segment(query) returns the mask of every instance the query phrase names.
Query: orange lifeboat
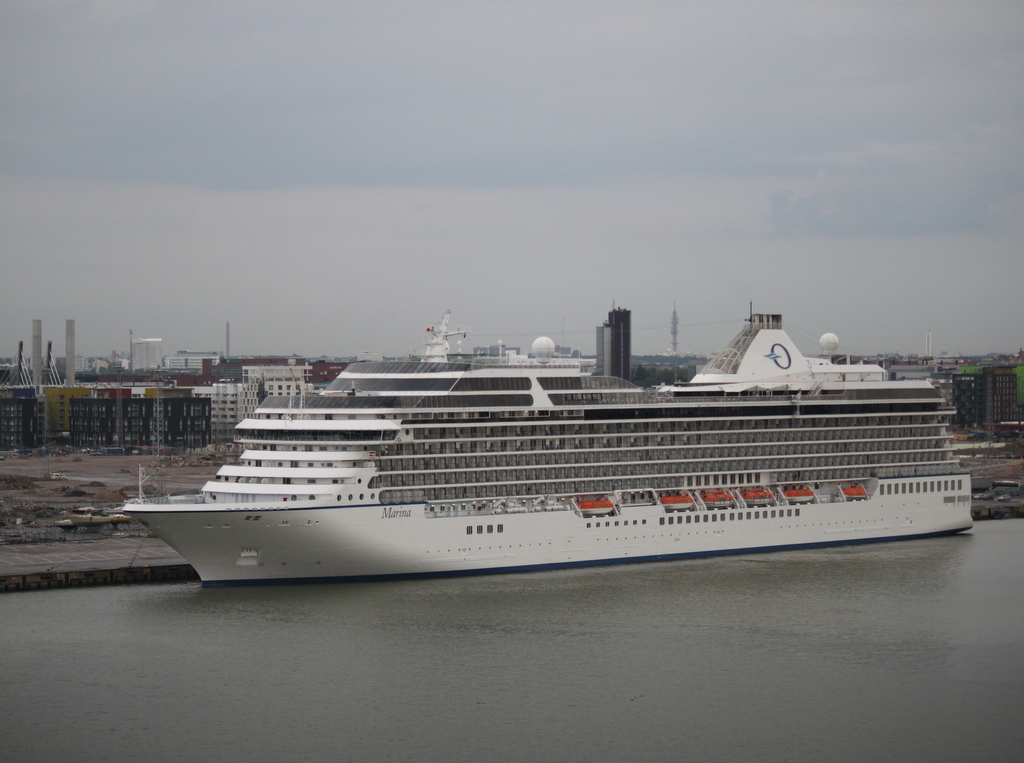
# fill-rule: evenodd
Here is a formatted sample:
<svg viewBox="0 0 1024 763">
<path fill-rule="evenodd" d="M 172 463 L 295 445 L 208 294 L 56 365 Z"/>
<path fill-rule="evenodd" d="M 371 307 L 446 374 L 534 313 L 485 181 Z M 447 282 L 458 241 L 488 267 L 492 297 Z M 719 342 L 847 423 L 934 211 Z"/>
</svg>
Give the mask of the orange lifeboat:
<svg viewBox="0 0 1024 763">
<path fill-rule="evenodd" d="M 597 500 L 582 500 L 577 502 L 581 513 L 586 517 L 603 516 L 615 510 L 612 502 L 606 499 L 599 499 Z"/>
<path fill-rule="evenodd" d="M 717 508 L 732 505 L 735 501 L 732 495 L 726 492 L 718 490 L 703 491 L 701 497 L 706 506 L 710 508 Z"/>
<path fill-rule="evenodd" d="M 747 504 L 755 506 L 767 505 L 772 503 L 774 498 L 771 492 L 764 488 L 758 487 L 745 489 L 740 492 L 743 499 Z"/>
<path fill-rule="evenodd" d="M 660 497 L 660 503 L 668 508 L 668 510 L 688 510 L 694 507 L 695 501 L 691 496 L 680 494 L 672 494 L 670 495 L 664 495 Z"/>
<path fill-rule="evenodd" d="M 806 486 L 783 488 L 783 494 L 789 503 L 796 504 L 813 502 L 815 495 L 814 491 Z"/>
<path fill-rule="evenodd" d="M 847 500 L 864 500 L 868 498 L 866 490 L 862 484 L 858 483 L 843 489 L 843 493 Z"/>
</svg>

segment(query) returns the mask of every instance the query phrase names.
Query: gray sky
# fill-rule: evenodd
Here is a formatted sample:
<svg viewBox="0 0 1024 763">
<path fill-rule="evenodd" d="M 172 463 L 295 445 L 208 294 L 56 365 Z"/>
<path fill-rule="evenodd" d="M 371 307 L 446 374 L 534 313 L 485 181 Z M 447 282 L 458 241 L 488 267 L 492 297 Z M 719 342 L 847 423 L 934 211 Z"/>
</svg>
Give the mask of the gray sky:
<svg viewBox="0 0 1024 763">
<path fill-rule="evenodd" d="M 96 355 L 127 346 L 127 334 L 164 338 L 164 349 L 224 349 L 224 322 L 231 321 L 233 353 L 349 354 L 366 349 L 405 353 L 446 309 L 474 331 L 469 345 L 505 342 L 526 346 L 541 333 L 593 353 L 594 330 L 614 303 L 633 310 L 634 352 L 665 351 L 673 299 L 679 306 L 681 350 L 716 351 L 735 333 L 749 309 L 780 313 L 806 352 L 822 332 L 835 331 L 847 352 L 921 352 L 929 329 L 937 352 L 1016 351 L 1024 342 L 1024 4 L 1017 2 L 513 2 L 260 2 L 9 2 L 0 3 L 0 355 L 13 355 L 36 317 L 61 356 L 65 318 L 77 319 L 78 353 Z"/>
</svg>

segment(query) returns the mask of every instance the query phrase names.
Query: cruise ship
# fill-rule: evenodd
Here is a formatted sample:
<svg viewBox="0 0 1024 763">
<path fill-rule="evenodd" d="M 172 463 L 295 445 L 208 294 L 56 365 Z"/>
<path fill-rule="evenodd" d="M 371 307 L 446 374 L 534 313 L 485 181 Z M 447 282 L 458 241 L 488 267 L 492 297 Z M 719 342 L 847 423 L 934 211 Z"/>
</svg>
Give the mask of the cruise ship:
<svg viewBox="0 0 1024 763">
<path fill-rule="evenodd" d="M 353 362 L 320 395 L 268 397 L 236 430 L 242 451 L 237 463 L 223 466 L 198 494 L 132 501 L 126 511 L 187 558 L 206 585 L 341 581 L 495 573 L 654 561 L 918 538 L 958 533 L 970 529 L 970 476 L 959 468 L 950 445 L 951 408 L 926 380 L 891 381 L 882 367 L 833 361 L 834 334 L 822 337 L 823 356 L 804 356 L 782 328 L 781 315 L 752 314 L 736 337 L 692 381 L 645 391 L 619 378 L 584 374 L 578 362 L 553 358 L 551 339 L 537 339 L 532 358 L 516 354 L 496 358 L 449 354 L 448 315 L 429 329 L 423 355 L 407 361 Z"/>
</svg>

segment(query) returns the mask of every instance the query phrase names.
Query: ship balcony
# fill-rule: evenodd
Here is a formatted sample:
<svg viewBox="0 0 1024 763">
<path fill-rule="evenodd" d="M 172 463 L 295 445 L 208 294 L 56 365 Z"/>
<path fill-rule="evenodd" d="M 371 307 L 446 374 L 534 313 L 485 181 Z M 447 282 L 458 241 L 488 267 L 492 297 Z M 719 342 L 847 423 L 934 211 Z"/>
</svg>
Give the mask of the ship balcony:
<svg viewBox="0 0 1024 763">
<path fill-rule="evenodd" d="M 340 487 L 336 485 L 304 485 L 226 483 L 207 482 L 203 489 L 203 498 L 209 503 L 284 502 L 299 501 L 331 501 L 340 500 Z M 351 492 L 354 487 L 350 486 L 345 489 Z"/>
<path fill-rule="evenodd" d="M 221 469 L 232 467 L 242 467 L 262 469 L 271 468 L 297 468 L 301 467 L 310 468 L 372 468 L 377 462 L 376 458 L 368 456 L 364 458 L 348 453 L 334 455 L 327 453 L 276 453 L 269 455 L 264 452 L 253 453 L 248 451 L 238 459 L 237 463 L 227 465 Z"/>
<path fill-rule="evenodd" d="M 238 457 L 239 463 L 249 460 L 257 461 L 274 460 L 290 460 L 307 461 L 311 459 L 350 460 L 354 457 L 349 451 L 316 451 L 294 450 L 266 450 L 247 448 Z"/>
<path fill-rule="evenodd" d="M 282 480 L 290 480 L 289 484 L 302 484 L 310 480 L 337 480 L 337 484 L 355 483 L 360 479 L 367 479 L 373 474 L 372 470 L 349 468 L 297 467 L 268 467 L 224 466 L 218 472 L 214 484 L 245 482 L 250 484 L 280 484 Z"/>
<path fill-rule="evenodd" d="M 168 496 L 161 496 L 139 499 L 133 499 L 127 502 L 126 507 L 134 505 L 195 505 L 207 503 L 205 495 L 201 494 L 195 494 Z"/>
</svg>

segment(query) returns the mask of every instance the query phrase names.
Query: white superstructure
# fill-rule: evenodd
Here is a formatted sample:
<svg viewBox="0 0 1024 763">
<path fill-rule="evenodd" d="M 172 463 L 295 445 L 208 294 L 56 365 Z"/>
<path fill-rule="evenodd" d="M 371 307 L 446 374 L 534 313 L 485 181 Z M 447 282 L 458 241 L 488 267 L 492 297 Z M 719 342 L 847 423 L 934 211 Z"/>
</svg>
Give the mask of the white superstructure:
<svg viewBox="0 0 1024 763">
<path fill-rule="evenodd" d="M 199 495 L 128 504 L 126 510 L 189 559 L 207 585 L 469 574 L 643 561 L 952 534 L 970 528 L 970 483 L 953 456 L 947 428 L 952 411 L 926 381 L 888 381 L 884 369 L 803 356 L 782 329 L 780 316 L 756 315 L 694 382 L 647 393 L 617 378 L 583 376 L 578 366 L 559 361 L 448 356 L 447 316 L 428 331 L 427 352 L 416 361 L 352 363 L 322 395 L 270 397 L 236 431 L 244 450 L 237 465 L 224 466 Z"/>
</svg>

